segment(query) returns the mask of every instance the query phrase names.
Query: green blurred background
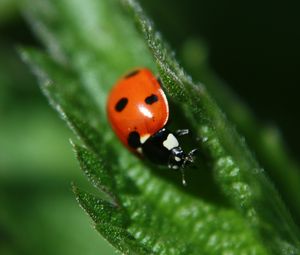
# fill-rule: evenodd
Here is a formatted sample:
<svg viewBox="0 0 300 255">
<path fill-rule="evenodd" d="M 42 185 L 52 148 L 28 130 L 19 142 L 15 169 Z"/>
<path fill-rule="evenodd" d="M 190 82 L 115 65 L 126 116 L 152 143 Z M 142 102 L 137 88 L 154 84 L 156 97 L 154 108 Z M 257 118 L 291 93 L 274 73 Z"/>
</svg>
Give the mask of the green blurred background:
<svg viewBox="0 0 300 255">
<path fill-rule="evenodd" d="M 18 5 L 19 0 L 0 0 L 0 187 L 0 254 L 114 254 L 113 250 L 92 228 L 89 219 L 77 204 L 71 191 L 70 184 L 73 180 L 82 187 L 90 186 L 79 169 L 68 141 L 72 134 L 49 106 L 46 100 L 41 94 L 34 78 L 20 59 L 16 51 L 17 45 L 31 45 L 40 46 L 24 20 Z M 185 54 L 189 48 L 202 49 L 204 44 L 209 52 L 208 61 L 212 67 L 253 110 L 261 120 L 275 124 L 279 127 L 294 157 L 299 156 L 299 86 L 300 30 L 299 1 L 278 2 L 269 0 L 239 1 L 235 0 L 223 1 L 210 1 L 188 0 L 184 1 L 164 0 L 141 0 L 143 5 L 184 63 L 188 61 Z"/>
</svg>

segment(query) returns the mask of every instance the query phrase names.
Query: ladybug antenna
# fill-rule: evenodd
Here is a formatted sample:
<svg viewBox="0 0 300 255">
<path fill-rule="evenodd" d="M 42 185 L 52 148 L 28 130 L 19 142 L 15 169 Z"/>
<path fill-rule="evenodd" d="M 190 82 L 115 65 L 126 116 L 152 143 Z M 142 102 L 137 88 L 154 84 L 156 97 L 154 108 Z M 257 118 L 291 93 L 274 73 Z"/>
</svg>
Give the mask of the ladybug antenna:
<svg viewBox="0 0 300 255">
<path fill-rule="evenodd" d="M 184 163 L 186 164 L 186 162 L 188 162 L 193 163 L 195 159 L 194 160 L 194 155 L 198 150 L 199 149 L 194 149 L 192 150 L 187 154 L 186 159 Z"/>
</svg>

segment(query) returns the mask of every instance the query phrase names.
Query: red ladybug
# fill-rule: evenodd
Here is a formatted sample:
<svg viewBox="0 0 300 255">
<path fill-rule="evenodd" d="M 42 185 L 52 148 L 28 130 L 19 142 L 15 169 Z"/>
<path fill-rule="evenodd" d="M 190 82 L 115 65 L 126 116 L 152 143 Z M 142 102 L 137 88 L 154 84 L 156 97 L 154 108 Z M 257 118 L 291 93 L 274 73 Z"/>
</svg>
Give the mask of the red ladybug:
<svg viewBox="0 0 300 255">
<path fill-rule="evenodd" d="M 161 87 L 159 82 L 149 69 L 141 68 L 129 73 L 116 83 L 109 96 L 107 103 L 107 114 L 112 127 L 118 137 L 127 148 L 136 154 L 144 157 L 155 163 L 162 165 L 166 165 L 170 168 L 183 170 L 184 166 L 189 162 L 193 162 L 193 155 L 197 149 L 195 149 L 186 154 L 182 149 L 177 138 L 180 136 L 188 134 L 190 130 L 177 130 L 174 134 L 165 127 L 168 121 L 169 115 L 169 106 L 166 96 Z"/>
</svg>

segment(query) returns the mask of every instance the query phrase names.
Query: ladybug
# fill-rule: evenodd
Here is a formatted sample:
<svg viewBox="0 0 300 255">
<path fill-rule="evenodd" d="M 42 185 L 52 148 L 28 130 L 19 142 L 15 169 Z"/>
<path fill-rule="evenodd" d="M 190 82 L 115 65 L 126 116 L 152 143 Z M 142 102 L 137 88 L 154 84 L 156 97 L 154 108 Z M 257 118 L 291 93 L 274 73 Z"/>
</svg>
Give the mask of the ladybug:
<svg viewBox="0 0 300 255">
<path fill-rule="evenodd" d="M 149 159 L 150 161 L 160 165 L 165 165 L 172 169 L 177 169 L 181 170 L 183 179 L 183 184 L 185 184 L 183 169 L 186 164 L 194 162 L 194 157 L 195 149 L 186 154 L 179 144 L 178 137 L 189 133 L 188 129 L 179 130 L 172 132 L 166 128 L 169 117 L 169 105 L 165 94 L 161 87 L 160 82 L 147 68 L 141 68 L 133 71 L 126 75 L 115 84 L 109 95 L 107 103 L 107 114 L 111 125 L 115 133 L 126 147 L 137 155 Z"/>
</svg>

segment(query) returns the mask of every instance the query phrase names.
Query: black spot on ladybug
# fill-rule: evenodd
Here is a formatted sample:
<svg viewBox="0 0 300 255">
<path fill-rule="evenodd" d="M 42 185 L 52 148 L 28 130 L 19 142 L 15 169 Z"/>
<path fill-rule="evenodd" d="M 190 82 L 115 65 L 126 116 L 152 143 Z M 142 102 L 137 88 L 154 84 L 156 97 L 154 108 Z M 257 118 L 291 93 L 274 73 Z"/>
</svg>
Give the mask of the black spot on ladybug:
<svg viewBox="0 0 300 255">
<path fill-rule="evenodd" d="M 128 99 L 126 98 L 121 98 L 117 103 L 115 106 L 115 109 L 117 112 L 121 112 L 126 106 L 128 102 Z"/>
<path fill-rule="evenodd" d="M 145 98 L 146 105 L 147 104 L 149 104 L 150 105 L 158 101 L 158 97 L 155 95 L 153 94 Z"/>
<path fill-rule="evenodd" d="M 138 132 L 134 131 L 130 133 L 127 139 L 129 146 L 136 149 L 137 148 L 141 146 L 140 140 L 140 136 Z"/>
<path fill-rule="evenodd" d="M 135 70 L 129 73 L 125 76 L 126 79 L 132 77 L 136 75 L 141 71 L 139 70 Z"/>
</svg>

